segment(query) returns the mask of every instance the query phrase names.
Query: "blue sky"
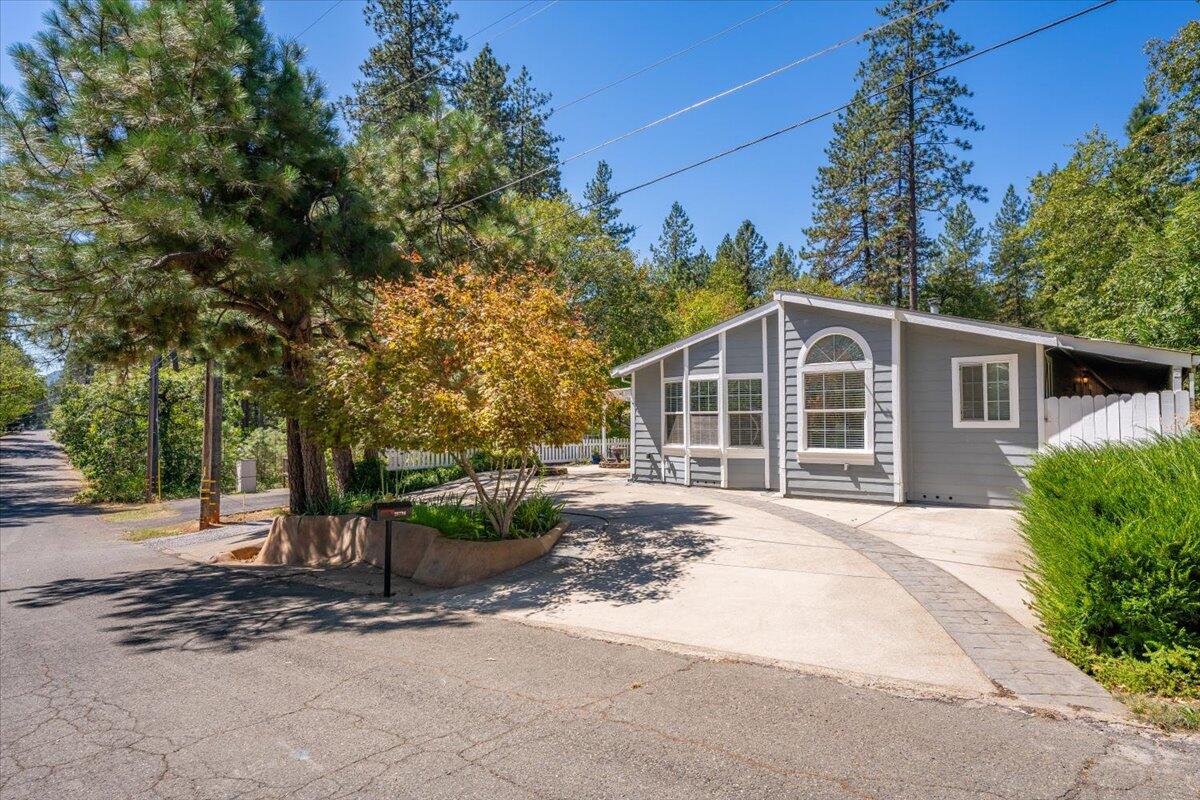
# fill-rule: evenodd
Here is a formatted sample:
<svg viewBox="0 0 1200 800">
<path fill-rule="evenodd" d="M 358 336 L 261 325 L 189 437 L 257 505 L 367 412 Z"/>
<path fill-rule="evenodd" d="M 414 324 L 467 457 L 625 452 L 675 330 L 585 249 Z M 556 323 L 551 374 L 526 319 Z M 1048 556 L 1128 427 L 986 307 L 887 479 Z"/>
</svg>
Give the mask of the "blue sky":
<svg viewBox="0 0 1200 800">
<path fill-rule="evenodd" d="M 954 72 L 975 94 L 967 103 L 985 129 L 973 135 L 974 180 L 987 188 L 991 202 L 975 206 L 981 222 L 989 221 L 1008 183 L 1024 188 L 1032 175 L 1066 158 L 1071 143 L 1093 126 L 1117 135 L 1142 89 L 1146 63 L 1143 49 L 1147 39 L 1168 37 L 1200 10 L 1195 2 L 1124 2 L 959 67 Z M 666 65 L 563 111 L 551 120 L 564 157 L 875 25 L 875 3 L 794 1 Z M 611 2 L 564 0 L 490 42 L 500 59 L 514 68 L 527 64 L 538 87 L 562 103 L 779 2 Z M 749 217 L 771 243 L 801 244 L 811 209 L 811 187 L 830 133 L 830 120 L 826 120 L 621 199 L 626 219 L 639 227 L 634 245 L 646 254 L 672 201 L 681 201 L 693 220 L 701 242 L 711 251 L 721 236 Z M 612 164 L 617 190 L 846 101 L 854 90 L 854 74 L 864 48 L 851 45 L 564 167 L 564 185 L 578 198 L 600 157 Z M 335 96 L 348 92 L 374 36 L 362 21 L 362 0 L 343 0 L 301 37 L 313 66 Z M 1091 4 L 1086 2 L 976 2 L 956 2 L 942 19 L 978 49 Z M 1 83 L 15 82 L 6 50 L 15 41 L 27 41 L 40 26 L 47 2 L 0 0 Z M 269 28 L 280 37 L 298 34 L 331 6 L 334 0 L 266 0 Z M 524 4 L 525 0 L 466 0 L 456 3 L 460 33 L 468 35 Z M 549 2 L 541 0 L 470 42 L 469 57 L 494 34 Z"/>
</svg>

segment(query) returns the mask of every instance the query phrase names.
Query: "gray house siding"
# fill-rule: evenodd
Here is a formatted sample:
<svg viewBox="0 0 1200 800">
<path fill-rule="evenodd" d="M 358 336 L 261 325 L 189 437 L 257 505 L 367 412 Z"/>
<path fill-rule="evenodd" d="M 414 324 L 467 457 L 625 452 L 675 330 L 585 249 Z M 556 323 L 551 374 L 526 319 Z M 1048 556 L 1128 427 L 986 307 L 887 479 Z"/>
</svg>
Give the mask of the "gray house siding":
<svg viewBox="0 0 1200 800">
<path fill-rule="evenodd" d="M 717 373 L 719 369 L 719 336 L 714 336 L 692 345 L 689 351 L 689 373 Z"/>
<path fill-rule="evenodd" d="M 778 314 L 774 313 L 766 316 L 767 330 L 767 354 L 766 377 L 764 388 L 766 393 L 765 404 L 769 426 L 766 432 L 769 461 L 768 488 L 775 491 L 779 490 L 779 432 L 781 424 L 779 402 L 778 335 Z"/>
<path fill-rule="evenodd" d="M 691 457 L 691 480 L 693 484 L 719 486 L 721 482 L 721 461 L 719 457 Z"/>
<path fill-rule="evenodd" d="M 683 371 L 684 355 L 682 351 L 673 354 L 663 359 L 663 377 L 676 378 L 683 376 Z"/>
<path fill-rule="evenodd" d="M 726 359 L 725 370 L 727 374 L 762 372 L 762 320 L 754 320 L 730 330 L 726 334 Z"/>
<path fill-rule="evenodd" d="M 634 387 L 631 420 L 632 445 L 634 453 L 633 472 L 635 479 L 662 481 L 661 462 L 661 400 L 660 365 L 655 363 L 634 373 L 633 382 Z"/>
<path fill-rule="evenodd" d="M 665 455 L 663 460 L 665 471 L 665 482 L 682 485 L 685 483 L 685 458 L 681 456 L 669 455 Z"/>
<path fill-rule="evenodd" d="M 939 502 L 959 504 L 1011 506 L 1024 483 L 1016 470 L 1028 465 L 1038 446 L 1036 379 L 1036 346 L 1027 343 L 909 325 L 904 330 L 905 417 L 907 458 L 906 499 L 910 502 Z M 1017 353 L 1019 428 L 954 428 L 953 423 L 951 358 L 970 356 L 1004 355 Z"/>
<path fill-rule="evenodd" d="M 892 501 L 894 496 L 891 333 L 891 319 L 788 304 L 785 308 L 785 438 L 786 494 L 862 500 Z M 870 348 L 873 365 L 874 463 L 867 465 L 845 464 L 801 463 L 797 457 L 800 431 L 798 373 L 800 352 L 807 338 L 825 328 L 836 326 L 849 328 L 864 338 Z"/>
</svg>

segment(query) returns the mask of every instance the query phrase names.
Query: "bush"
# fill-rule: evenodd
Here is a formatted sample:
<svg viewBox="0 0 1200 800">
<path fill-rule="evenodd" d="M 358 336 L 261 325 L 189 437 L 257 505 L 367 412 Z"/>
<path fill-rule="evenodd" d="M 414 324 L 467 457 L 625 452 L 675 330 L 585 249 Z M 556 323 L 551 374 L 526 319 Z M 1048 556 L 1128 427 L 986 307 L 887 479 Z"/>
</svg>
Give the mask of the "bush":
<svg viewBox="0 0 1200 800">
<path fill-rule="evenodd" d="M 1188 697 L 1200 697 L 1200 435 L 1194 434 L 1136 445 L 1124 444 L 1056 451 L 1038 457 L 1027 473 L 1030 488 L 1024 497 L 1020 526 L 1034 558 L 1029 580 L 1034 606 L 1057 650 L 1113 689 Z"/>
<path fill-rule="evenodd" d="M 486 541 L 495 541 L 501 538 L 476 505 L 465 505 L 463 496 L 453 497 L 446 496 L 414 505 L 407 521 L 435 528 L 448 538 Z M 529 538 L 543 535 L 561 521 L 563 505 L 541 491 L 536 491 L 516 506 L 509 534 L 510 538 Z"/>
</svg>

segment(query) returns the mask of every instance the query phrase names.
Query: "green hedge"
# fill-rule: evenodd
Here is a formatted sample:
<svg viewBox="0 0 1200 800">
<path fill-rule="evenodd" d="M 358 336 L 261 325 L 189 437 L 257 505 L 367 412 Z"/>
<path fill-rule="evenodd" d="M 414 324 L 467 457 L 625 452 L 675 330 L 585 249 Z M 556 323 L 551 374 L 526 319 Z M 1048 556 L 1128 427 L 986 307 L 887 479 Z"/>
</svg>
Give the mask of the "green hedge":
<svg viewBox="0 0 1200 800">
<path fill-rule="evenodd" d="M 1141 444 L 1060 450 L 1038 457 L 1027 473 L 1030 488 L 1023 499 L 1021 530 L 1033 556 L 1029 581 L 1034 607 L 1056 649 L 1114 690 L 1200 698 L 1200 434 Z"/>
</svg>

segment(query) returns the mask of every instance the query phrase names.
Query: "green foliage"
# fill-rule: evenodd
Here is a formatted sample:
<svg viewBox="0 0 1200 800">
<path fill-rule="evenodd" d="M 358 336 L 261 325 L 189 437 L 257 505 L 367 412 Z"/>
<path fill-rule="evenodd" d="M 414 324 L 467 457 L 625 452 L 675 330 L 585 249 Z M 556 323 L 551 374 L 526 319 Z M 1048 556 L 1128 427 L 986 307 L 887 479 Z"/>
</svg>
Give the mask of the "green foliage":
<svg viewBox="0 0 1200 800">
<path fill-rule="evenodd" d="M 766 270 L 763 300 L 769 298 L 774 291 L 787 288 L 798 278 L 796 256 L 794 250 L 780 242 L 768 260 Z"/>
<path fill-rule="evenodd" d="M 989 269 L 995 306 L 995 320 L 1018 326 L 1033 326 L 1037 321 L 1032 301 L 1037 279 L 1033 263 L 1032 242 L 1024 229 L 1029 213 L 1028 205 L 1017 193 L 1011 184 L 1006 191 L 997 214 L 989 228 Z"/>
<path fill-rule="evenodd" d="M 44 381 L 37 371 L 32 360 L 19 345 L 12 342 L 6 337 L 0 336 L 0 433 L 24 416 L 32 412 L 45 396 L 46 389 Z"/>
<path fill-rule="evenodd" d="M 1200 435 L 1193 434 L 1136 445 L 1114 445 L 1058 451 L 1037 458 L 1028 473 L 1029 490 L 1023 501 L 1020 528 L 1034 558 L 1029 581 L 1034 607 L 1057 650 L 1116 689 L 1200 697 Z"/>
<path fill-rule="evenodd" d="M 651 246 L 654 277 L 672 290 L 686 290 L 693 289 L 702 284 L 707 276 L 698 271 L 702 264 L 697 257 L 697 239 L 691 221 L 680 203 L 674 202 L 665 218 L 658 242 Z"/>
<path fill-rule="evenodd" d="M 627 247 L 636 230 L 635 226 L 620 222 L 621 209 L 616 205 L 617 198 L 610 186 L 613 174 L 610 165 L 601 159 L 597 164 L 595 175 L 586 185 L 584 195 L 587 212 L 620 247 Z"/>
<path fill-rule="evenodd" d="M 1187 350 L 1200 349 L 1200 243 L 1196 240 L 1200 212 L 1200 104 L 1200 22 L 1191 21 L 1167 42 L 1150 42 L 1150 71 L 1146 83 L 1148 101 L 1139 102 L 1129 126 L 1130 140 L 1124 145 L 1096 130 L 1081 138 L 1067 164 L 1035 178 L 1032 185 L 1033 205 L 1026 232 L 1034 244 L 1034 263 L 1042 278 L 1035 298 L 1048 326 L 1069 332 Z"/>
<path fill-rule="evenodd" d="M 465 41 L 452 32 L 458 15 L 449 10 L 449 0 L 368 0 L 363 9 L 364 18 L 378 38 L 361 67 L 363 79 L 354 83 L 355 97 L 345 102 L 349 118 L 358 126 L 386 130 L 396 121 L 416 113 L 425 113 L 434 95 L 455 89 L 462 76 L 456 58 L 466 47 Z"/>
<path fill-rule="evenodd" d="M 495 541 L 502 538 L 477 507 L 464 504 L 464 497 L 447 495 L 430 501 L 414 504 L 407 521 L 434 528 L 449 538 L 483 541 Z M 562 521 L 563 504 L 554 500 L 552 496 L 539 490 L 530 494 L 515 508 L 509 538 L 529 538 L 543 535 Z"/>
<path fill-rule="evenodd" d="M 943 313 L 977 319 L 990 319 L 994 312 L 993 298 L 984 281 L 984 264 L 982 256 L 984 236 L 966 202 L 961 200 L 948 214 L 944 231 L 937 240 L 937 256 L 933 259 L 925 279 L 924 292 L 926 303 L 937 298 L 941 301 Z"/>
<path fill-rule="evenodd" d="M 264 427 L 247 431 L 237 445 L 235 451 L 238 459 L 255 459 L 256 465 L 258 490 L 262 490 L 284 486 L 286 479 L 284 464 L 286 456 L 286 434 L 277 427 Z"/>
</svg>

